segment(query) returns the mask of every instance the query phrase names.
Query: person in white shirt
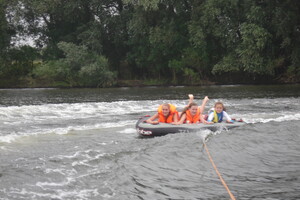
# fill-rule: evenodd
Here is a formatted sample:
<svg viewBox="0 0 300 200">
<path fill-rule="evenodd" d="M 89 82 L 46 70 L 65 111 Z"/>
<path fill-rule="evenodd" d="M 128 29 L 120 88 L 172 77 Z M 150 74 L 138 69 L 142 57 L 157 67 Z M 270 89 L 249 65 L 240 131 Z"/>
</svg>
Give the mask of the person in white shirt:
<svg viewBox="0 0 300 200">
<path fill-rule="evenodd" d="M 226 110 L 222 102 L 216 102 L 214 108 L 213 108 L 209 110 L 209 114 L 207 120 L 207 122 L 212 122 L 216 123 L 221 122 L 225 119 L 227 123 L 232 123 L 235 121 L 233 120 L 232 120 L 225 110 Z"/>
</svg>

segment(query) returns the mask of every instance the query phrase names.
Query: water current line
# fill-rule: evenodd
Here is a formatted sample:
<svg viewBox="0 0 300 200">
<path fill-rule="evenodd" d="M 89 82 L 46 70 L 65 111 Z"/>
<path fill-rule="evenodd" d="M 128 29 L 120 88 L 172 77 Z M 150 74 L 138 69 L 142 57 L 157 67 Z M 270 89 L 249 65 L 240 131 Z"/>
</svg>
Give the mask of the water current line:
<svg viewBox="0 0 300 200">
<path fill-rule="evenodd" d="M 232 200 L 236 200 L 234 196 L 229 189 L 226 183 L 222 177 L 215 164 L 210 154 L 206 144 L 204 140 L 203 143 L 203 145 L 208 155 L 209 159 L 215 170 L 223 185 L 227 191 Z"/>
</svg>

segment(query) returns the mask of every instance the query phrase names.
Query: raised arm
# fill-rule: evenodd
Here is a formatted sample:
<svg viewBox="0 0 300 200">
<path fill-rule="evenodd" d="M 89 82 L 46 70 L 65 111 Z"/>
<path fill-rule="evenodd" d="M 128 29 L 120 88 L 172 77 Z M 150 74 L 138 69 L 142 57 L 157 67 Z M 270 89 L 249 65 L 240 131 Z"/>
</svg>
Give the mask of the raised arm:
<svg viewBox="0 0 300 200">
<path fill-rule="evenodd" d="M 201 114 L 204 112 L 206 104 L 207 103 L 209 99 L 208 96 L 205 96 L 205 97 L 202 102 L 202 105 L 200 107 Z"/>
<path fill-rule="evenodd" d="M 189 101 L 188 106 L 193 102 L 194 98 L 193 94 L 189 94 L 188 97 L 189 97 Z"/>
</svg>

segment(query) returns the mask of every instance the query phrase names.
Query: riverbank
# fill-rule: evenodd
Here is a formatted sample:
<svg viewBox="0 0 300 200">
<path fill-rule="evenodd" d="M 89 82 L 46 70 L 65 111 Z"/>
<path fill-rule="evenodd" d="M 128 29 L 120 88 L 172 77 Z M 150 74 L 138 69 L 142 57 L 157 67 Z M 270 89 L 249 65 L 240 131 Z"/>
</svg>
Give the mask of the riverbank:
<svg viewBox="0 0 300 200">
<path fill-rule="evenodd" d="M 23 78 L 19 78 L 21 79 L 4 79 L 0 80 L 0 88 L 77 88 L 81 86 L 70 86 L 70 84 L 66 82 L 41 79 Z M 173 83 L 169 81 L 165 80 L 156 80 L 153 79 L 149 80 L 119 80 L 115 81 L 115 84 L 110 86 L 111 87 L 137 87 L 158 86 L 183 86 L 181 85 L 190 86 L 199 86 L 214 85 L 218 83 L 207 80 L 203 80 L 198 82 L 188 83 Z"/>
<path fill-rule="evenodd" d="M 246 77 L 242 79 L 239 79 L 228 76 L 215 76 L 210 80 L 204 79 L 206 80 L 200 80 L 196 82 L 195 81 L 191 82 L 185 81 L 179 81 L 175 83 L 169 80 L 147 79 L 149 80 L 116 80 L 114 84 L 109 87 L 137 87 L 160 86 L 199 86 L 222 85 L 234 85 L 238 84 L 247 85 L 251 84 L 252 85 L 259 85 L 263 84 L 267 85 L 274 84 L 296 84 L 300 83 L 300 80 L 296 78 L 282 77 L 281 78 L 261 77 L 252 78 Z M 73 86 L 66 81 L 57 81 L 38 78 L 35 79 L 30 77 L 23 77 L 19 78 L 12 78 L 6 79 L 4 78 L 0 79 L 0 88 L 79 88 L 82 87 L 77 85 Z"/>
</svg>

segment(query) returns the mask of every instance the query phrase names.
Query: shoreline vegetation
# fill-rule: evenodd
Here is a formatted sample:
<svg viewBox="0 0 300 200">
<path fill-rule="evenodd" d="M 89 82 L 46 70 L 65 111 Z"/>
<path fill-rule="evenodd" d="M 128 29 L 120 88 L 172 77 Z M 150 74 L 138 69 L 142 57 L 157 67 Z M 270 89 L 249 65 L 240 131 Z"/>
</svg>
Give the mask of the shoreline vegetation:
<svg viewBox="0 0 300 200">
<path fill-rule="evenodd" d="M 3 78 L 0 82 L 0 88 L 4 88 L 2 89 L 9 88 L 86 88 L 95 88 L 97 87 L 76 86 L 69 86 L 67 82 L 61 82 L 63 81 L 49 83 L 44 80 L 37 80 L 29 79 L 23 78 L 25 79 L 17 80 L 3 80 Z M 112 85 L 107 87 L 117 88 L 120 87 L 138 87 L 159 86 L 202 86 L 215 85 L 215 82 L 205 81 L 194 84 L 176 84 L 165 81 L 155 80 L 118 80 Z"/>
<path fill-rule="evenodd" d="M 0 0 L 0 88 L 27 88 L 44 87 L 67 88 L 92 88 L 148 86 L 233 84 L 275 84 L 300 83 L 300 1 L 245 1 L 209 0 L 197 1 L 183 0 L 171 1 L 149 0 L 145 1 L 127 0 L 112 0 L 108 1 L 94 0 L 90 1 L 64 0 L 49 1 L 43 0 Z"/>
<path fill-rule="evenodd" d="M 106 86 L 111 88 L 130 87 L 150 87 L 154 86 L 157 87 L 180 86 L 198 86 L 233 85 L 280 85 L 295 84 L 299 84 L 299 82 L 290 81 L 290 80 L 271 81 L 259 80 L 261 81 L 235 82 L 215 82 L 207 80 L 200 81 L 197 83 L 173 83 L 166 80 L 157 80 L 151 79 L 153 80 L 120 80 L 116 81 L 112 86 Z M 98 87 L 75 86 L 70 86 L 67 82 L 59 81 L 48 82 L 47 80 L 39 79 L 33 79 L 26 77 L 28 78 L 12 79 L 0 79 L 0 89 L 11 89 L 34 88 L 66 88 L 64 89 L 71 88 L 96 88 Z"/>
</svg>

